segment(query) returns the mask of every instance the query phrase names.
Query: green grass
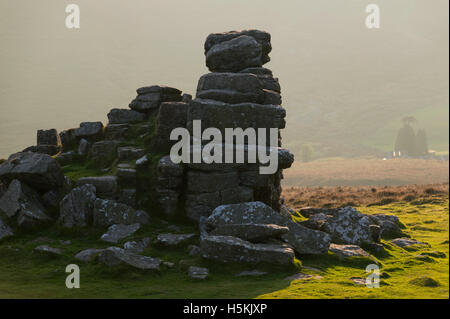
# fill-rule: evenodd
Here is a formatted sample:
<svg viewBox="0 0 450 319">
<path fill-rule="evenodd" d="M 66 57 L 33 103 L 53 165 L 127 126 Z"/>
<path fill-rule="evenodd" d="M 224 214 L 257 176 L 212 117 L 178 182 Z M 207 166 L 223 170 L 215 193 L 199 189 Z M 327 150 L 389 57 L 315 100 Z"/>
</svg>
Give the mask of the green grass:
<svg viewBox="0 0 450 319">
<path fill-rule="evenodd" d="M 343 261 L 331 253 L 325 256 L 299 256 L 296 267 L 287 270 L 269 266 L 227 265 L 218 264 L 195 257 L 189 256 L 186 248 L 164 249 L 151 245 L 143 254 L 176 263 L 174 269 L 162 268 L 159 273 L 109 268 L 99 264 L 84 264 L 72 258 L 79 250 L 93 247 L 100 248 L 109 246 L 97 240 L 102 232 L 61 233 L 55 226 L 39 234 L 21 235 L 0 243 L 0 298 L 449 298 L 448 196 L 413 203 L 397 202 L 382 206 L 360 207 L 363 213 L 381 213 L 397 215 L 406 227 L 404 231 L 413 238 L 431 244 L 427 246 L 403 249 L 383 241 L 387 254 L 375 256 L 381 268 L 382 276 L 380 289 L 355 285 L 350 277 L 366 278 L 365 268 L 372 260 L 360 258 Z M 64 249 L 64 255 L 56 257 L 42 256 L 32 250 L 41 243 L 30 243 L 31 239 L 44 235 L 56 240 L 49 245 Z M 65 285 L 65 267 L 72 263 L 79 264 L 81 271 L 81 289 L 67 289 Z M 146 226 L 136 233 L 135 238 L 149 236 L 153 238 L 159 233 L 168 232 L 167 224 L 155 216 L 150 226 Z M 207 266 L 210 270 L 210 278 L 199 282 L 191 280 L 185 271 L 188 265 Z M 235 277 L 238 272 L 251 269 L 268 270 L 270 275 L 255 278 Z M 284 278 L 298 272 L 299 267 L 303 273 L 322 276 L 322 279 L 311 279 L 288 282 Z M 181 233 L 196 231 L 195 225 L 179 224 Z M 72 241 L 71 245 L 60 245 L 59 239 Z"/>
</svg>

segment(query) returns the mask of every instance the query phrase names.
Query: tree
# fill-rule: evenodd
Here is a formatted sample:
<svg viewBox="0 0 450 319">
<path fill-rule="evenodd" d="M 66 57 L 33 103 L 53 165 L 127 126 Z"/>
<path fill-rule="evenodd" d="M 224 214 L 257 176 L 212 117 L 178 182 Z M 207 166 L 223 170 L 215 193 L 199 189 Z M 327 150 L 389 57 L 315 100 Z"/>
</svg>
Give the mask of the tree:
<svg viewBox="0 0 450 319">
<path fill-rule="evenodd" d="M 400 152 L 403 155 L 413 156 L 416 155 L 416 136 L 414 130 L 411 125 L 407 121 L 403 121 L 404 125 L 399 131 L 396 139 L 394 149 L 396 153 Z"/>
<path fill-rule="evenodd" d="M 300 160 L 303 162 L 307 162 L 311 161 L 314 155 L 314 150 L 312 146 L 308 144 L 303 144 L 300 149 Z"/>
<path fill-rule="evenodd" d="M 429 149 L 428 148 L 427 136 L 425 130 L 423 129 L 419 129 L 416 136 L 416 151 L 417 155 L 424 155 L 428 154 Z"/>
</svg>

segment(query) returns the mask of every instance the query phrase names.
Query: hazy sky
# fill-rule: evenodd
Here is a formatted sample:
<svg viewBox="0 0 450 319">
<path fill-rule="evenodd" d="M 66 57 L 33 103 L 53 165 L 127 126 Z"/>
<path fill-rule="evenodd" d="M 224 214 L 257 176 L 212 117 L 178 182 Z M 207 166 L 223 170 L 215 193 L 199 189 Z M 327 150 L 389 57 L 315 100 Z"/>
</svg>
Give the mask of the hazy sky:
<svg viewBox="0 0 450 319">
<path fill-rule="evenodd" d="M 448 0 L 387 0 L 383 1 L 343 0 L 225 0 L 134 0 L 130 1 L 114 0 L 38 0 L 0 0 L 0 159 L 35 143 L 37 129 L 52 128 L 62 129 L 78 126 L 80 122 L 101 120 L 106 124 L 106 114 L 113 107 L 125 108 L 135 96 L 135 89 L 144 85 L 161 84 L 173 86 L 194 95 L 199 76 L 207 72 L 202 45 L 208 33 L 254 28 L 265 30 L 271 33 L 273 50 L 271 54 L 272 61 L 266 65 L 281 80 L 283 103 L 288 115 L 288 124 L 285 134 L 285 144 L 296 144 L 296 130 L 299 125 L 307 125 L 312 117 L 330 121 L 342 115 L 329 110 L 345 110 L 345 114 L 363 105 L 374 108 L 387 104 L 393 110 L 407 106 L 414 110 L 427 106 L 448 104 Z M 365 8 L 368 3 L 378 3 L 381 9 L 381 30 L 370 30 L 365 27 Z M 81 29 L 71 31 L 65 27 L 65 6 L 70 3 L 79 4 L 81 11 Z"/>
</svg>

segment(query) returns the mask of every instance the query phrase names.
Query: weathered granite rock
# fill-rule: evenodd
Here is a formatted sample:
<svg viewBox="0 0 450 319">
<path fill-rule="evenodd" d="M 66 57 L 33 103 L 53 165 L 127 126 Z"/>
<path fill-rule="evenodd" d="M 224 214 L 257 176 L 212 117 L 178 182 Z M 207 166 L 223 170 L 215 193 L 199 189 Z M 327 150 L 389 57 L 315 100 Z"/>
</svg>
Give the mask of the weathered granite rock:
<svg viewBox="0 0 450 319">
<path fill-rule="evenodd" d="M 60 154 L 56 157 L 56 159 L 61 166 L 67 165 L 73 162 L 74 159 L 76 154 L 75 153 L 74 151 L 67 151 L 69 152 L 64 152 Z"/>
<path fill-rule="evenodd" d="M 120 142 L 112 140 L 107 140 L 105 141 L 99 141 L 93 144 L 91 148 L 90 154 L 90 158 L 96 167 L 104 168 L 110 166 L 116 157 L 116 151 Z"/>
<path fill-rule="evenodd" d="M 169 247 L 185 245 L 191 242 L 196 236 L 196 235 L 192 233 L 190 234 L 159 234 L 156 239 L 155 244 L 163 246 L 169 246 Z"/>
<path fill-rule="evenodd" d="M 187 174 L 187 191 L 194 193 L 207 193 L 216 192 L 221 190 L 238 186 L 239 182 L 239 176 L 237 171 L 215 172 L 204 172 L 191 170 Z"/>
<path fill-rule="evenodd" d="M 74 133 L 75 129 L 74 128 L 70 129 L 64 130 L 59 133 L 59 139 L 61 144 L 62 150 L 62 151 L 66 152 L 74 148 L 76 144 L 76 139 L 74 135 Z"/>
<path fill-rule="evenodd" d="M 188 272 L 189 277 L 196 280 L 204 280 L 208 277 L 209 273 L 209 270 L 206 268 L 191 266 L 190 265 Z"/>
<path fill-rule="evenodd" d="M 103 126 L 102 122 L 96 121 L 98 122 L 84 122 L 80 123 L 80 127 L 74 130 L 73 133 L 74 137 L 78 140 L 82 139 L 83 138 L 89 141 L 89 142 L 93 142 L 97 141 L 101 139 L 103 134 Z"/>
<path fill-rule="evenodd" d="M 10 237 L 14 235 L 13 231 L 12 230 L 3 220 L 1 216 L 0 217 L 0 241 L 8 237 Z"/>
<path fill-rule="evenodd" d="M 180 198 L 180 194 L 178 191 L 170 189 L 160 187 L 156 187 L 156 192 L 158 200 L 159 205 L 163 212 L 167 217 L 173 217 L 176 215 L 179 203 Z"/>
<path fill-rule="evenodd" d="M 272 224 L 226 224 L 224 225 L 220 225 L 211 231 L 210 235 L 219 236 L 230 236 L 237 237 L 244 240 L 252 242 L 263 242 L 271 238 L 279 238 L 289 232 L 289 228 Z"/>
<path fill-rule="evenodd" d="M 236 104 L 248 102 L 264 104 L 265 98 L 265 93 L 261 84 L 257 76 L 249 73 L 210 73 L 202 76 L 199 80 L 197 90 L 197 98 L 214 100 L 232 104 Z"/>
<path fill-rule="evenodd" d="M 117 243 L 121 240 L 125 238 L 130 236 L 140 229 L 141 225 L 139 223 L 135 223 L 135 224 L 128 225 L 120 224 L 115 224 L 109 227 L 106 233 L 105 233 L 101 236 L 100 240 L 112 243 Z"/>
<path fill-rule="evenodd" d="M 147 155 L 142 156 L 141 158 L 137 159 L 135 163 L 137 168 L 142 168 L 146 166 L 149 162 L 149 161 L 147 157 Z"/>
<path fill-rule="evenodd" d="M 43 254 L 52 255 L 60 255 L 62 254 L 62 250 L 58 248 L 51 247 L 47 245 L 40 245 L 33 250 L 35 251 Z"/>
<path fill-rule="evenodd" d="M 13 180 L 10 184 L 7 191 L 0 199 L 0 212 L 4 213 L 8 219 L 16 221 L 14 223 L 20 228 L 29 230 L 33 230 L 49 223 L 52 219 L 45 213 L 45 209 L 41 203 L 40 198 L 38 193 L 23 183 L 18 180 Z"/>
<path fill-rule="evenodd" d="M 182 100 L 181 91 L 175 88 L 164 86 L 160 86 L 156 85 L 154 86 L 144 87 L 137 90 L 138 95 L 129 105 L 130 108 L 136 111 L 146 113 L 158 108 L 162 102 L 168 102 L 173 101 L 177 102 Z"/>
<path fill-rule="evenodd" d="M 90 184 L 86 184 L 75 188 L 60 201 L 60 216 L 58 221 L 61 226 L 65 228 L 84 227 L 92 223 L 94 205 L 96 197 L 96 187 Z"/>
<path fill-rule="evenodd" d="M 329 248 L 330 251 L 336 254 L 339 258 L 360 257 L 370 257 L 370 255 L 360 247 L 356 245 L 340 245 L 334 244 L 332 243 Z"/>
<path fill-rule="evenodd" d="M 117 171 L 116 175 L 118 178 L 119 184 L 123 187 L 135 187 L 136 185 L 136 175 L 137 177 L 136 169 L 132 168 L 117 167 Z"/>
<path fill-rule="evenodd" d="M 117 201 L 120 203 L 136 208 L 137 200 L 137 190 L 134 188 L 129 188 L 125 189 L 122 189 L 120 193 L 120 195 Z"/>
<path fill-rule="evenodd" d="M 211 48 L 217 44 L 234 39 L 243 35 L 249 36 L 255 39 L 261 46 L 262 55 L 261 56 L 261 64 L 264 64 L 270 61 L 268 54 L 272 51 L 271 41 L 271 37 L 269 33 L 263 31 L 257 30 L 244 30 L 242 31 L 234 31 L 219 33 L 214 33 L 209 35 L 206 40 L 204 45 L 205 55 Z M 257 67 L 255 68 L 251 67 L 241 71 L 248 73 L 258 72 L 262 74 L 270 74 L 268 69 Z"/>
<path fill-rule="evenodd" d="M 94 176 L 92 177 L 82 177 L 77 180 L 77 186 L 81 186 L 87 184 L 91 184 L 95 186 L 97 196 L 104 197 L 110 197 L 114 195 L 118 192 L 118 180 L 117 176 Z"/>
<path fill-rule="evenodd" d="M 243 129 L 252 128 L 256 129 L 260 128 L 264 128 L 268 129 L 273 128 L 283 129 L 285 126 L 285 119 L 286 113 L 285 109 L 277 105 L 266 105 L 251 103 L 230 104 L 218 101 L 196 98 L 189 103 L 187 126 L 188 130 L 192 133 L 193 129 L 193 120 L 201 120 L 202 127 L 214 127 L 220 130 L 223 136 L 225 136 L 225 129 L 238 127 Z"/>
<path fill-rule="evenodd" d="M 60 141 L 59 136 L 56 129 L 50 129 L 48 130 L 38 130 L 37 133 L 37 144 L 35 145 L 52 145 L 56 146 L 60 145 Z"/>
<path fill-rule="evenodd" d="M 7 183 L 15 178 L 40 191 L 45 191 L 63 186 L 64 182 L 64 175 L 60 166 L 55 159 L 50 156 L 43 154 L 28 152 L 23 153 L 17 153 L 10 156 L 6 162 L 0 165 L 0 180 Z"/>
<path fill-rule="evenodd" d="M 91 144 L 86 139 L 82 138 L 79 142 L 77 152 L 79 156 L 87 156 L 89 152 Z"/>
<path fill-rule="evenodd" d="M 97 249 L 91 248 L 89 249 L 88 249 L 81 251 L 75 255 L 75 259 L 88 263 L 94 261 L 101 252 L 105 250 L 103 249 Z"/>
<path fill-rule="evenodd" d="M 273 75 L 272 71 L 270 69 L 262 67 L 252 67 L 239 71 L 239 73 L 250 73 L 256 75 L 261 75 L 268 76 L 272 77 Z"/>
<path fill-rule="evenodd" d="M 157 167 L 157 172 L 159 176 L 166 176 L 179 177 L 183 176 L 184 170 L 184 169 L 183 165 L 175 163 L 171 161 L 170 156 L 163 156 L 159 161 Z"/>
<path fill-rule="evenodd" d="M 134 253 L 140 253 L 144 251 L 149 245 L 150 243 L 150 238 L 148 237 L 146 237 L 142 239 L 137 241 L 129 241 L 124 244 L 124 250 Z"/>
<path fill-rule="evenodd" d="M 190 94 L 185 93 L 185 94 L 182 95 L 182 99 L 181 101 L 185 103 L 189 103 L 192 99 L 192 95 Z"/>
<path fill-rule="evenodd" d="M 344 207 L 334 214 L 331 218 L 327 218 L 327 220 L 323 227 L 323 230 L 331 235 L 332 242 L 338 244 L 346 244 L 357 245 L 359 246 L 363 244 L 372 242 L 372 238 L 370 230 L 370 221 L 367 215 L 362 214 L 352 207 Z"/>
<path fill-rule="evenodd" d="M 217 207 L 208 218 L 206 222 L 212 229 L 219 225 L 228 224 L 245 224 L 249 223 L 258 224 L 275 224 L 281 226 L 285 226 L 289 228 L 289 233 L 282 236 L 283 240 L 292 246 L 300 254 L 327 254 L 331 239 L 328 234 L 320 231 L 309 229 L 298 224 L 289 219 L 284 217 L 262 202 L 248 202 L 238 204 L 224 205 Z"/>
<path fill-rule="evenodd" d="M 122 265 L 142 270 L 153 270 L 160 271 L 161 259 L 138 255 L 130 252 L 128 252 L 121 248 L 117 247 L 109 247 L 101 252 L 98 256 L 98 260 L 102 263 L 110 267 Z"/>
<path fill-rule="evenodd" d="M 206 53 L 206 64 L 210 71 L 215 72 L 236 72 L 249 67 L 259 67 L 263 65 L 262 50 L 262 46 L 253 37 L 245 35 L 241 35 L 232 39 L 218 43 L 209 48 Z"/>
<path fill-rule="evenodd" d="M 108 227 L 115 224 L 122 224 L 129 225 L 137 223 L 144 224 L 149 224 L 149 217 L 147 213 L 141 210 L 136 210 L 131 207 L 124 204 L 118 203 L 112 200 L 105 200 L 97 198 L 94 204 L 93 221 L 94 226 L 101 227 Z"/>
<path fill-rule="evenodd" d="M 163 102 L 160 106 L 156 121 L 156 129 L 155 146 L 158 150 L 166 152 L 170 151 L 171 148 L 177 141 L 170 140 L 170 135 L 173 129 L 180 127 L 186 127 L 188 104 L 183 102 Z"/>
<path fill-rule="evenodd" d="M 131 146 L 125 146 L 123 147 L 119 147 L 117 150 L 118 157 L 120 161 L 134 160 L 138 159 L 145 155 L 145 151 L 144 149 Z"/>
<path fill-rule="evenodd" d="M 114 140 L 121 141 L 127 139 L 130 135 L 130 125 L 128 124 L 108 124 L 105 128 L 105 140 Z"/>
<path fill-rule="evenodd" d="M 404 248 L 402 247 L 407 247 L 415 245 L 428 245 L 428 243 L 418 241 L 414 239 L 408 238 L 397 238 L 390 241 L 390 242 L 399 247 Z"/>
<path fill-rule="evenodd" d="M 255 264 L 261 263 L 265 263 L 285 265 L 291 265 L 294 260 L 294 251 L 291 249 L 283 246 L 267 244 L 254 244 L 235 237 L 227 236 L 207 236 L 202 239 L 200 245 L 203 257 L 205 258 L 227 263 L 230 262 L 243 262 Z"/>
<path fill-rule="evenodd" d="M 146 119 L 146 115 L 136 111 L 127 109 L 122 109 L 114 108 L 107 114 L 110 126 L 112 124 L 124 124 L 140 122 L 145 120 Z"/>
<path fill-rule="evenodd" d="M 380 236 L 385 239 L 390 239 L 395 238 L 406 237 L 406 234 L 401 230 L 400 226 L 403 226 L 397 216 L 392 215 L 378 214 L 372 215 L 367 215 L 371 222 L 375 224 L 380 226 Z"/>
</svg>

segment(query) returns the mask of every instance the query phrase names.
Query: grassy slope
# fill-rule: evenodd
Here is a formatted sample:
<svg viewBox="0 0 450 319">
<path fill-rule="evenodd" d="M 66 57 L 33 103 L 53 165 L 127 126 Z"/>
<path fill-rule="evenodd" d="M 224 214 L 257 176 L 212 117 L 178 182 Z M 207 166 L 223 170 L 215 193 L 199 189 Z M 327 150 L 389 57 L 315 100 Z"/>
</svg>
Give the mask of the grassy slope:
<svg viewBox="0 0 450 319">
<path fill-rule="evenodd" d="M 384 274 L 380 289 L 371 289 L 354 284 L 349 278 L 354 277 L 365 278 L 365 266 L 373 261 L 357 259 L 349 261 L 340 261 L 333 255 L 317 257 L 299 256 L 304 266 L 318 268 L 320 272 L 303 268 L 301 272 L 322 276 L 322 279 L 304 280 L 289 282 L 283 279 L 288 275 L 296 273 L 297 269 L 284 270 L 269 268 L 270 275 L 256 278 L 234 277 L 239 271 L 253 268 L 243 265 L 218 265 L 196 258 L 190 257 L 184 248 L 167 251 L 151 246 L 143 254 L 178 263 L 174 269 L 164 269 L 159 273 L 149 273 L 119 269 L 110 269 L 97 264 L 81 265 L 81 289 L 65 289 L 65 265 L 77 262 L 72 256 L 81 249 L 108 246 L 96 240 L 100 233 L 72 235 L 60 235 L 57 229 L 51 229 L 39 235 L 62 239 L 72 239 L 72 244 L 67 246 L 61 245 L 56 241 L 50 245 L 64 249 L 64 255 L 53 258 L 39 255 L 31 250 L 40 243 L 30 243 L 37 235 L 22 236 L 0 243 L 0 298 L 445 298 L 449 298 L 448 247 L 448 195 L 435 195 L 423 201 L 408 202 L 398 202 L 383 206 L 362 207 L 361 211 L 367 213 L 384 213 L 397 215 L 406 226 L 406 232 L 413 238 L 430 243 L 431 247 L 419 247 L 415 250 L 405 250 L 383 242 L 388 252 L 388 256 L 377 256 Z M 209 266 L 211 273 L 210 278 L 203 282 L 194 282 L 188 278 L 184 267 L 191 264 Z M 136 236 L 141 237 L 167 231 L 167 225 L 155 218 L 151 226 L 140 230 Z M 412 285 L 410 281 L 425 275 L 441 283 L 436 287 L 424 287 Z M 445 258 L 431 257 L 424 261 L 414 256 L 431 251 L 445 253 Z M 180 225 L 183 232 L 192 231 L 192 226 Z M 179 260 L 185 260 L 182 265 L 178 264 Z M 265 269 L 261 265 L 258 269 Z"/>
</svg>

